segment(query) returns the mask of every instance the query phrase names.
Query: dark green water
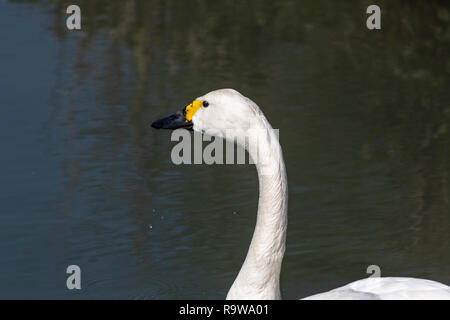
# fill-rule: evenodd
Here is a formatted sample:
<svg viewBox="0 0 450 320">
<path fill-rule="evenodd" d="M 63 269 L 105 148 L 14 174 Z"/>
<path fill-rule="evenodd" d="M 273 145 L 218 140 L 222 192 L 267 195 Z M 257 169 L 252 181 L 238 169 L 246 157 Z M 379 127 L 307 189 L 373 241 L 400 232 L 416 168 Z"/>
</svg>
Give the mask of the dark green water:
<svg viewBox="0 0 450 320">
<path fill-rule="evenodd" d="M 65 26 L 65 9 L 72 1 L 0 1 L 0 298 L 77 298 L 224 299 L 245 257 L 254 227 L 258 193 L 256 170 L 251 165 L 173 165 L 170 159 L 171 148 L 170 133 L 150 129 L 150 122 L 182 108 L 194 98 L 214 89 L 233 87 L 258 103 L 275 129 L 279 128 L 289 178 L 289 222 L 286 254 L 282 270 L 282 293 L 284 299 L 296 299 L 366 277 L 367 265 L 380 265 L 382 276 L 415 276 L 450 283 L 450 10 L 446 1 L 377 1 L 382 10 L 382 30 L 370 31 L 365 28 L 367 1 L 244 2 L 240 1 L 78 1 L 82 11 L 82 32 L 69 32 Z M 82 269 L 82 291 L 69 291 L 66 287 L 66 268 L 73 263 Z"/>
</svg>

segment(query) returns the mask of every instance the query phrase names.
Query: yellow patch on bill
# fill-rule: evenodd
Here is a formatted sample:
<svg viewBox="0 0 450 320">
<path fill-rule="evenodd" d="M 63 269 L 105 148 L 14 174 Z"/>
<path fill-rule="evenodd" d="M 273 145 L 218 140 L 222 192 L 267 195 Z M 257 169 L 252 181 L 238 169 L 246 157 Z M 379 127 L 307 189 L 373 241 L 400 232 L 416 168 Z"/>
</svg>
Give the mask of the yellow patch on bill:
<svg viewBox="0 0 450 320">
<path fill-rule="evenodd" d="M 186 122 L 188 122 L 192 120 L 192 118 L 198 110 L 202 105 L 202 101 L 195 100 L 185 108 L 185 114 Z"/>
</svg>

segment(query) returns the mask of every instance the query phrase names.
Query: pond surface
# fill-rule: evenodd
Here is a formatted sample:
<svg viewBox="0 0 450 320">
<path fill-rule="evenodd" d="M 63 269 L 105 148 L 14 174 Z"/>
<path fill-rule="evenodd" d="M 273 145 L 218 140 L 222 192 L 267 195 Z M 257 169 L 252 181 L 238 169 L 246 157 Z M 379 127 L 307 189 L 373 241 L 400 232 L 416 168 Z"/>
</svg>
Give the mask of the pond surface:
<svg viewBox="0 0 450 320">
<path fill-rule="evenodd" d="M 218 88 L 233 87 L 258 103 L 274 128 L 279 128 L 289 180 L 289 222 L 286 251 L 281 278 L 283 299 L 296 299 L 367 277 L 366 268 L 373 264 L 380 266 L 382 276 L 424 277 L 450 284 L 450 63 L 450 10 L 443 2 L 378 1 L 382 11 L 382 30 L 370 31 L 365 26 L 367 1 L 260 2 L 216 1 L 78 1 L 82 11 L 82 31 L 68 31 L 65 26 L 67 1 L 0 1 L 0 298 L 125 299 L 224 299 L 244 259 L 254 228 L 258 194 L 256 169 L 250 165 L 174 165 L 171 160 L 170 132 L 151 129 L 150 122 L 181 109 L 196 97 Z M 75 264 L 82 269 L 82 291 L 66 289 L 66 267 Z"/>
</svg>

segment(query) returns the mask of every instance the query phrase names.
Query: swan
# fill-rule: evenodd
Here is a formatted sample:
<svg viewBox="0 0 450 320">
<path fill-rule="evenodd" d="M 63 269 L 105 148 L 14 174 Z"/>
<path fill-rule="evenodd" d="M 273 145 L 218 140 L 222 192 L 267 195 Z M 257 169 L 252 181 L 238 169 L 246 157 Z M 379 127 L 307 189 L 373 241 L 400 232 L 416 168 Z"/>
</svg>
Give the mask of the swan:
<svg viewBox="0 0 450 320">
<path fill-rule="evenodd" d="M 244 262 L 226 297 L 227 300 L 252 300 L 281 299 L 279 278 L 285 248 L 287 224 L 288 191 L 286 170 L 281 147 L 275 132 L 256 103 L 233 89 L 219 89 L 199 97 L 183 109 L 168 117 L 153 122 L 152 127 L 159 129 L 172 129 L 183 128 L 213 135 L 232 141 L 235 137 L 242 138 L 236 142 L 246 148 L 257 169 L 259 185 L 259 198 L 256 224 L 252 239 Z M 372 277 L 356 281 L 330 291 L 309 296 L 303 299 L 343 299 L 347 300 L 360 299 L 450 299 L 450 287 L 435 281 L 411 278 L 391 277 Z"/>
</svg>

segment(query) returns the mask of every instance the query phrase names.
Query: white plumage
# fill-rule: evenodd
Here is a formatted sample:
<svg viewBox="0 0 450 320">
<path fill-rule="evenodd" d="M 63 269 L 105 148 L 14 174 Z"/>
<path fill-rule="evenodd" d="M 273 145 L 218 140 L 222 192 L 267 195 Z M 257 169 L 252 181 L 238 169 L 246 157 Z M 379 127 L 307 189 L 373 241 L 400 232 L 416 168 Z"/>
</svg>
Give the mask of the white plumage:
<svg viewBox="0 0 450 320">
<path fill-rule="evenodd" d="M 435 281 L 414 278 L 400 277 L 392 277 L 380 278 L 372 277 L 353 282 L 344 286 L 332 290 L 327 292 L 318 294 L 304 298 L 304 300 L 393 300 L 405 299 L 409 300 L 423 300 L 446 299 L 450 299 L 450 287 Z"/>
<path fill-rule="evenodd" d="M 247 255 L 239 273 L 228 293 L 227 299 L 281 299 L 279 279 L 282 260 L 284 255 L 287 224 L 287 177 L 281 147 L 273 129 L 258 106 L 254 102 L 232 89 L 221 89 L 209 93 L 196 99 L 198 101 L 208 101 L 208 106 L 197 110 L 192 118 L 193 129 L 200 132 L 205 132 L 228 139 L 224 132 L 231 133 L 231 136 L 249 137 L 253 134 L 253 139 L 240 143 L 248 150 L 251 157 L 255 159 L 259 183 L 259 197 L 257 219 L 255 229 Z M 353 282 L 347 285 L 327 292 L 314 295 L 304 299 L 450 299 L 450 287 L 434 281 L 411 278 L 380 278 L 373 277 Z M 163 127 L 161 123 L 155 127 Z"/>
</svg>

